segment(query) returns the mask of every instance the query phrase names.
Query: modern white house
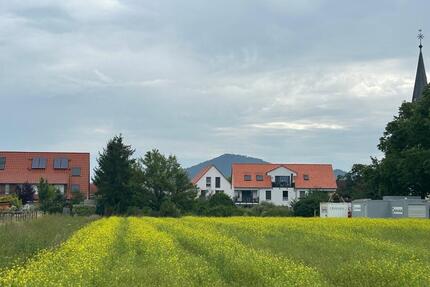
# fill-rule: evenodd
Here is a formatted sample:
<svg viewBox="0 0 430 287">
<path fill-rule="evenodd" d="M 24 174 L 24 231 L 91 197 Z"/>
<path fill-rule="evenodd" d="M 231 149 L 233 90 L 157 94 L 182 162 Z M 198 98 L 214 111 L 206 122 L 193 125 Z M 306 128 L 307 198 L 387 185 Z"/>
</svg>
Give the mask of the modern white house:
<svg viewBox="0 0 430 287">
<path fill-rule="evenodd" d="M 293 201 L 305 197 L 308 193 L 316 190 L 330 192 L 335 192 L 337 188 L 336 179 L 331 164 L 264 164 L 260 163 L 252 164 L 247 163 L 243 164 L 232 164 L 231 184 L 225 177 L 215 166 L 211 165 L 204 168 L 191 180 L 199 188 L 199 196 L 209 196 L 217 192 L 223 192 L 230 196 L 237 205 L 253 205 L 265 202 L 269 202 L 277 205 L 290 206 Z"/>
<path fill-rule="evenodd" d="M 337 188 L 336 179 L 334 175 L 332 166 L 328 164 L 232 164 L 232 189 L 234 193 L 233 199 L 237 205 L 249 205 L 258 204 L 264 202 L 269 202 L 276 205 L 291 206 L 292 201 L 305 197 L 308 193 L 316 190 L 330 192 L 335 192 Z"/>
<path fill-rule="evenodd" d="M 200 170 L 192 180 L 192 183 L 198 187 L 199 191 L 199 196 L 206 197 L 210 196 L 218 192 L 222 192 L 228 195 L 233 198 L 233 191 L 231 187 L 231 184 L 219 170 L 213 165 L 210 165 Z"/>
</svg>

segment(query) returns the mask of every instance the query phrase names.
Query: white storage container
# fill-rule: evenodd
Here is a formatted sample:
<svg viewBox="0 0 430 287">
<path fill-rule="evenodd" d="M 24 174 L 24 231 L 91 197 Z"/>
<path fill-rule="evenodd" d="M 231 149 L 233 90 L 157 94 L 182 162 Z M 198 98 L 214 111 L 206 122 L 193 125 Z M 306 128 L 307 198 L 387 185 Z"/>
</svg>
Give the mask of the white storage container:
<svg viewBox="0 0 430 287">
<path fill-rule="evenodd" d="M 350 217 L 351 211 L 351 203 L 341 202 L 343 203 L 324 202 L 326 203 L 320 203 L 320 217 L 343 217 L 345 218 Z"/>
</svg>

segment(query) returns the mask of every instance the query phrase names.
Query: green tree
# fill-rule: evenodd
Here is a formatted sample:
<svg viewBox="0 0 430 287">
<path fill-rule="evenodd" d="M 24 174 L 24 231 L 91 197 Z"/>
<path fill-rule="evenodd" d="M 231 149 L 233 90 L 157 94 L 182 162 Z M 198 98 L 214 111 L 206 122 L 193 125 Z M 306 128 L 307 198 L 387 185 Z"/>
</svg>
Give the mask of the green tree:
<svg viewBox="0 0 430 287">
<path fill-rule="evenodd" d="M 98 207 L 98 211 L 104 214 L 118 214 L 125 213 L 127 209 L 132 203 L 133 193 L 132 191 L 131 180 L 133 176 L 133 167 L 135 160 L 131 158 L 134 152 L 131 146 L 124 144 L 122 135 L 115 136 L 115 137 L 108 142 L 107 146 L 99 156 L 97 160 L 98 166 L 94 171 L 95 173 L 93 181 L 97 188 L 96 198 Z"/>
<path fill-rule="evenodd" d="M 415 102 L 409 103 L 403 103 L 399 109 L 399 114 L 387 126 L 383 135 L 380 140 L 378 147 L 385 155 L 378 166 L 380 175 L 379 182 L 379 187 L 382 194 L 399 195 L 415 195 L 423 197 L 427 196 L 430 191 L 430 87 L 427 87 L 421 99 Z"/>
<path fill-rule="evenodd" d="M 306 197 L 296 201 L 292 203 L 293 212 L 295 216 L 309 217 L 318 216 L 320 208 L 320 202 L 324 202 L 328 201 L 329 197 L 327 192 L 315 190 L 310 192 Z"/>
<path fill-rule="evenodd" d="M 171 201 L 182 212 L 188 212 L 193 210 L 197 194 L 196 190 L 190 181 L 186 172 L 177 161 L 176 157 L 172 155 L 166 157 L 157 150 L 155 149 L 146 153 L 144 158 L 140 159 L 139 166 L 138 166 L 141 171 L 140 175 L 135 176 L 139 179 L 139 184 L 134 184 L 141 188 L 138 198 L 145 198 L 150 206 L 153 210 L 159 211 L 164 201 Z"/>
<path fill-rule="evenodd" d="M 368 165 L 361 164 L 357 164 L 353 165 L 351 171 L 346 174 L 338 179 L 338 188 L 337 193 L 345 199 L 351 199 L 351 200 L 363 198 L 379 199 L 382 197 L 381 192 L 379 188 L 379 183 L 378 168 L 379 162 L 375 159 L 372 158 L 372 164 Z"/>
<path fill-rule="evenodd" d="M 42 178 L 41 177 L 38 187 L 38 192 L 40 209 L 45 212 L 52 213 L 62 213 L 63 208 L 66 204 L 66 200 L 64 196 L 61 192 L 51 185 L 49 185 L 48 181 Z"/>
</svg>

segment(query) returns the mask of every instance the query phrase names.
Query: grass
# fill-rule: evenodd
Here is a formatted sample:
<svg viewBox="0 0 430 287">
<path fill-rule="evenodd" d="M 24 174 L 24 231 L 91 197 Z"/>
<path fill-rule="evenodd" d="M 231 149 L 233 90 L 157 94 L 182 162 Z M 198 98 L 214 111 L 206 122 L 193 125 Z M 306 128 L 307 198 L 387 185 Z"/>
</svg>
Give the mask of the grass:
<svg viewBox="0 0 430 287">
<path fill-rule="evenodd" d="M 0 269 L 16 264 L 22 264 L 26 259 L 42 249 L 51 248 L 58 245 L 69 237 L 73 232 L 90 222 L 90 219 L 83 217 L 70 217 L 54 215 L 46 215 L 30 221 L 25 221 L 6 223 L 0 224 Z"/>
<path fill-rule="evenodd" d="M 41 251 L 25 263 L 3 269 L 0 273 L 0 286 L 173 286 L 430 286 L 430 254 L 429 247 L 430 221 L 409 219 L 395 220 L 385 219 L 338 219 L 268 218 L 207 218 L 187 217 L 179 219 L 135 218 L 124 218 L 112 217 L 98 220 L 79 230 L 57 248 Z M 66 217 L 60 220 L 71 220 Z"/>
</svg>

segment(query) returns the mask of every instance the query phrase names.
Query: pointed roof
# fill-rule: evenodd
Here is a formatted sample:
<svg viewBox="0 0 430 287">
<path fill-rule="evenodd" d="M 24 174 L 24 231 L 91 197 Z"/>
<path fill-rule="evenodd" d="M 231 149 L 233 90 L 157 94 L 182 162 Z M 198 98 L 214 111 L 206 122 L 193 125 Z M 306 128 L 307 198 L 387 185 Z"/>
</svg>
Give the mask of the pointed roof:
<svg viewBox="0 0 430 287">
<path fill-rule="evenodd" d="M 422 47 L 421 41 L 419 46 L 420 50 L 418 63 L 415 82 L 412 101 L 414 102 L 420 99 L 421 98 L 425 88 L 428 85 L 425 69 L 423 57 L 422 52 Z"/>
</svg>

